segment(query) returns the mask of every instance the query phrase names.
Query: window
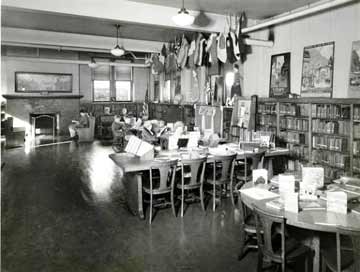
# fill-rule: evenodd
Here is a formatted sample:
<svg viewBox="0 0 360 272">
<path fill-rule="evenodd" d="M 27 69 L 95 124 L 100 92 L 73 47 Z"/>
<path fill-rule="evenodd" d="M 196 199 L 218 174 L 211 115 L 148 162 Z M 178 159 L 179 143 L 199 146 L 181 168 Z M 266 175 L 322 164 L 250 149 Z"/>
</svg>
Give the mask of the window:
<svg viewBox="0 0 360 272">
<path fill-rule="evenodd" d="M 116 87 L 115 85 L 116 91 L 116 101 L 131 101 L 131 81 L 116 81 Z"/>
<path fill-rule="evenodd" d="M 99 80 L 95 80 L 93 81 L 94 97 L 94 101 L 110 101 L 110 81 Z"/>
<path fill-rule="evenodd" d="M 115 66 L 114 68 L 115 88 L 115 97 L 116 101 L 131 101 L 132 99 L 132 68 L 128 66 Z"/>
<path fill-rule="evenodd" d="M 98 102 L 105 101 L 110 101 L 111 96 L 110 77 L 110 66 L 106 65 L 102 65 L 104 66 L 99 66 L 94 69 L 93 70 L 93 100 Z"/>
<path fill-rule="evenodd" d="M 114 100 L 119 101 L 132 101 L 132 67 L 122 66 L 118 66 L 102 65 L 104 66 L 99 66 L 93 69 L 93 101 L 97 102 L 101 102 Z"/>
</svg>

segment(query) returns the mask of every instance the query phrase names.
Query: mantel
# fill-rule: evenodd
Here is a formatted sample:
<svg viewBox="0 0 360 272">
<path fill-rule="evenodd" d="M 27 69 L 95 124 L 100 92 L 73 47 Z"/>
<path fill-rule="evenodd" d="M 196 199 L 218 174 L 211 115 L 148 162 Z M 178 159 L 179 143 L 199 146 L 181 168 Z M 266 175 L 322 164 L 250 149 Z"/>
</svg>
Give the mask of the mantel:
<svg viewBox="0 0 360 272">
<path fill-rule="evenodd" d="M 20 95 L 15 94 L 13 95 L 1 95 L 6 99 L 32 99 L 30 98 L 39 99 L 79 99 L 83 97 L 83 95 L 50 95 L 52 96 L 46 95 L 38 95 L 34 94 Z"/>
</svg>

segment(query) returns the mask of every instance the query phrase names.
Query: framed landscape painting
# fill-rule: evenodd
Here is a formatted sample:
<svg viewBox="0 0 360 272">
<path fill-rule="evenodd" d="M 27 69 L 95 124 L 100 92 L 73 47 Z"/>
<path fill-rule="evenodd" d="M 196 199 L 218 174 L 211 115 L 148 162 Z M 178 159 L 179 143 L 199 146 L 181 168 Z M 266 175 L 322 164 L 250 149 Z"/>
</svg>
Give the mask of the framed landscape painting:
<svg viewBox="0 0 360 272">
<path fill-rule="evenodd" d="M 330 98 L 332 97 L 333 81 L 334 57 L 334 42 L 328 42 L 330 43 L 325 43 L 306 47 L 304 48 L 303 57 L 302 75 L 301 86 L 301 97 L 325 97 Z"/>
<path fill-rule="evenodd" d="M 350 91 L 352 91 L 360 93 L 360 40 L 358 41 L 354 41 L 352 45 L 351 57 L 350 66 L 349 88 Z"/>
<path fill-rule="evenodd" d="M 60 92 L 72 92 L 72 74 L 48 73 L 26 72 L 15 72 L 15 92 L 49 92 L 47 93 L 55 92 L 53 93 Z"/>
<path fill-rule="evenodd" d="M 270 88 L 269 97 L 288 97 L 290 93 L 290 53 L 282 53 L 284 54 L 279 54 L 271 56 L 270 80 Z"/>
</svg>

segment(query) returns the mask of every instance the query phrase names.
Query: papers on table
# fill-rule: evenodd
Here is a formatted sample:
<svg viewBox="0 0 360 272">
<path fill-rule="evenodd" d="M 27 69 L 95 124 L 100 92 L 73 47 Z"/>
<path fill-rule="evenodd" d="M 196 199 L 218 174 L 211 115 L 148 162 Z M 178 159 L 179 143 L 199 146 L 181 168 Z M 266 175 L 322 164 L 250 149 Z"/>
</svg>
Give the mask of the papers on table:
<svg viewBox="0 0 360 272">
<path fill-rule="evenodd" d="M 327 192 L 327 211 L 329 211 L 342 214 L 346 214 L 347 212 L 347 201 L 348 201 L 346 193 L 341 191 L 336 191 L 334 192 Z"/>
<path fill-rule="evenodd" d="M 283 200 L 285 199 L 285 195 L 289 193 L 295 193 L 295 176 L 293 175 L 287 175 L 279 174 L 278 183 L 279 181 L 279 191 L 281 199 Z"/>
<path fill-rule="evenodd" d="M 151 152 L 153 153 L 154 146 L 142 140 L 135 136 L 130 136 L 128 143 L 125 149 L 125 151 L 131 154 L 133 154 L 137 156 L 142 157 L 148 153 Z"/>
<path fill-rule="evenodd" d="M 263 188 L 253 187 L 251 188 L 245 189 L 241 189 L 240 192 L 248 197 L 249 197 L 255 200 L 261 200 L 274 198 L 278 197 L 278 195 Z"/>
<path fill-rule="evenodd" d="M 303 167 L 302 170 L 302 184 L 306 185 L 308 187 L 315 187 L 315 190 L 324 186 L 324 168 L 320 167 Z"/>
</svg>

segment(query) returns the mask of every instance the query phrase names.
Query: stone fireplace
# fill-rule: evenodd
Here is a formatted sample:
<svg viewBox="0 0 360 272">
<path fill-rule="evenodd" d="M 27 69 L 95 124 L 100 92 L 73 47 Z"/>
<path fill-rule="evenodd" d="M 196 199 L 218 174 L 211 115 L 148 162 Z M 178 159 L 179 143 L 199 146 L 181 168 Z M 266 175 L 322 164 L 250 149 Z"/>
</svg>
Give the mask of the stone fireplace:
<svg viewBox="0 0 360 272">
<path fill-rule="evenodd" d="M 30 129 L 32 137 L 33 138 L 34 138 L 39 135 L 46 135 L 54 137 L 58 135 L 59 130 L 60 114 L 58 113 L 30 113 Z"/>
<path fill-rule="evenodd" d="M 50 96 L 34 95 L 20 95 L 16 94 L 14 95 L 2 95 L 7 99 L 6 108 L 6 113 L 15 119 L 20 121 L 26 129 L 27 135 L 47 134 L 48 135 L 55 133 L 54 136 L 59 135 L 68 135 L 68 126 L 73 119 L 78 119 L 79 115 L 80 99 L 83 96 L 77 95 L 54 95 Z"/>
</svg>

